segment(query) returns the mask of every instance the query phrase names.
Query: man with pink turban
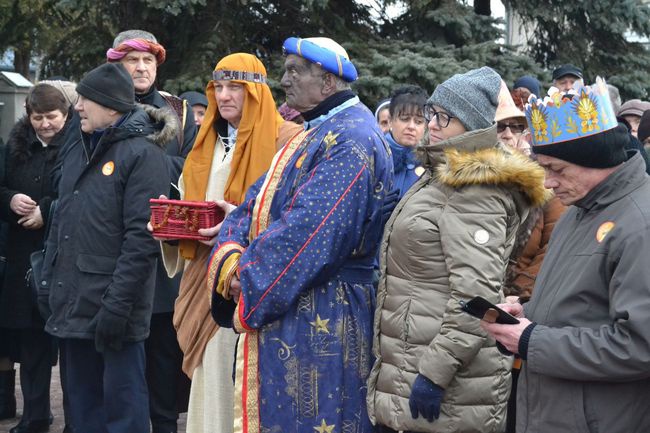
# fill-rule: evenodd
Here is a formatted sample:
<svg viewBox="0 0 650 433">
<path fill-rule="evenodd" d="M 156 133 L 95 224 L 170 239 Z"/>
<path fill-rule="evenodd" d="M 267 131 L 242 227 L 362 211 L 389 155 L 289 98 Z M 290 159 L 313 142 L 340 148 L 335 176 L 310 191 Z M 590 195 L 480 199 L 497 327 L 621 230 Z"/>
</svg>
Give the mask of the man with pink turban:
<svg viewBox="0 0 650 433">
<path fill-rule="evenodd" d="M 174 278 L 168 278 L 160 257 L 158 259 L 156 281 L 150 336 L 146 341 L 147 373 L 150 401 L 150 416 L 154 433 L 175 432 L 178 415 L 178 397 L 184 388 L 189 388 L 188 381 L 181 371 L 182 353 L 178 345 L 176 334 L 172 321 L 175 301 L 178 295 L 180 280 L 180 274 Z M 121 62 L 133 79 L 136 102 L 160 108 L 167 107 L 176 114 L 180 127 L 176 138 L 167 144 L 166 153 L 170 177 L 173 184 L 177 185 L 186 158 L 192 147 L 196 137 L 197 131 L 192 110 L 185 101 L 173 95 L 157 90 L 155 83 L 158 67 L 166 60 L 166 51 L 153 34 L 142 30 L 126 30 L 117 35 L 111 48 L 106 51 L 107 62 Z M 176 191 L 171 185 L 168 196 L 178 198 Z"/>
</svg>

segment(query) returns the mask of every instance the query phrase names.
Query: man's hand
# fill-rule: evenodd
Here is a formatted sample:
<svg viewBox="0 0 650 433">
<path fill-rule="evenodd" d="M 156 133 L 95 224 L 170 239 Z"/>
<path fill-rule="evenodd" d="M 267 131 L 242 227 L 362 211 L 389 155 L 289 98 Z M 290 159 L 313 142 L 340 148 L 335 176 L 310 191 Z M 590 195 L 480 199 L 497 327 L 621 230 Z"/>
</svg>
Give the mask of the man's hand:
<svg viewBox="0 0 650 433">
<path fill-rule="evenodd" d="M 507 303 L 505 304 L 499 304 L 498 307 L 518 318 L 520 322 L 519 324 L 503 324 L 491 323 L 481 320 L 480 324 L 483 329 L 505 347 L 509 351 L 514 354 L 519 354 L 519 341 L 522 333 L 532 322 L 524 317 L 523 306 L 517 303 Z"/>
<path fill-rule="evenodd" d="M 20 194 L 16 194 L 11 198 L 10 205 L 11 210 L 15 213 L 22 216 L 26 216 L 30 214 L 38 204 L 27 195 L 18 193 Z"/>
<path fill-rule="evenodd" d="M 518 304 L 520 299 L 519 296 L 507 296 L 505 299 L 506 303 L 509 304 Z"/>
<path fill-rule="evenodd" d="M 217 238 L 221 228 L 223 221 L 222 222 L 213 227 L 198 230 L 198 234 L 207 237 L 211 238 L 208 240 L 201 240 L 200 242 L 204 244 L 209 246 L 213 246 L 217 242 Z M 222 200 L 216 201 L 217 206 L 221 208 L 224 212 L 224 219 L 237 207 L 227 202 Z"/>
<path fill-rule="evenodd" d="M 40 229 L 44 224 L 39 206 L 35 206 L 31 212 L 28 215 L 24 216 L 18 220 L 18 224 L 21 224 L 25 229 L 34 230 Z"/>
<path fill-rule="evenodd" d="M 151 233 L 153 234 L 154 229 L 152 224 L 150 220 L 147 224 L 147 230 Z M 159 238 L 154 236 L 154 239 L 160 242 L 166 241 L 168 239 L 164 238 Z M 163 195 L 161 195 L 157 198 L 162 199 L 167 199 L 167 196 Z"/>
<path fill-rule="evenodd" d="M 501 304 L 497 304 L 498 307 L 515 317 L 519 318 L 523 318 L 524 314 L 523 305 L 518 302 L 518 297 L 511 296 L 506 299 L 506 303 Z"/>
<path fill-rule="evenodd" d="M 122 348 L 124 336 L 125 337 L 128 318 L 112 313 L 104 307 L 101 307 L 96 317 L 97 322 L 95 336 L 95 347 L 98 352 L 102 353 L 107 350 L 120 351 Z"/>
<path fill-rule="evenodd" d="M 230 284 L 228 291 L 229 294 L 236 304 L 238 302 L 241 291 L 241 283 L 237 275 L 233 275 Z"/>
</svg>

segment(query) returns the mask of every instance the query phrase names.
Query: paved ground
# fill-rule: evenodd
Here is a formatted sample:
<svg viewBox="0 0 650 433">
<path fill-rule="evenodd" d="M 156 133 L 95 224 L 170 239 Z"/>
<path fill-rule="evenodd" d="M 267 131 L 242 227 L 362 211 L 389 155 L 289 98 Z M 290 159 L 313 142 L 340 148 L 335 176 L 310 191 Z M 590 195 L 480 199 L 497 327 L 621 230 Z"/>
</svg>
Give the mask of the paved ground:
<svg viewBox="0 0 650 433">
<path fill-rule="evenodd" d="M 59 433 L 63 431 L 64 425 L 62 403 L 62 395 L 59 378 L 58 364 L 52 371 L 51 396 L 51 409 L 54 416 L 54 421 L 50 428 L 50 433 Z M 19 374 L 17 370 L 16 379 L 16 391 L 18 411 L 17 418 L 8 420 L 0 421 L 0 433 L 5 433 L 7 432 L 20 421 L 20 415 L 22 411 L 22 396 L 20 391 L 19 378 Z M 182 414 L 179 420 L 178 429 L 178 433 L 185 433 L 185 424 L 186 414 Z"/>
</svg>

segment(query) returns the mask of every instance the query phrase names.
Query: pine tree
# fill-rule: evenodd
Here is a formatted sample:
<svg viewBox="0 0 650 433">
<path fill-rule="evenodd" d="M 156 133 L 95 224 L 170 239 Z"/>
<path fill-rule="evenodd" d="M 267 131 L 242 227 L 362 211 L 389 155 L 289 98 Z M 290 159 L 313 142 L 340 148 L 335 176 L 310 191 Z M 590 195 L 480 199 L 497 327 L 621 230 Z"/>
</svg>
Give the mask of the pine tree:
<svg viewBox="0 0 650 433">
<path fill-rule="evenodd" d="M 567 2 L 559 1 L 524 0 L 505 0 L 504 4 L 519 15 L 525 24 L 533 30 L 529 51 L 537 63 L 550 69 L 565 63 L 571 63 L 583 68 L 587 81 L 593 81 L 597 75 L 605 77 L 608 82 L 618 87 L 624 100 L 634 97 L 646 98 L 650 89 L 650 53 L 642 43 L 632 41 L 633 34 L 646 38 L 650 36 L 650 6 L 641 0 L 592 0 Z"/>
<path fill-rule="evenodd" d="M 385 14 L 385 8 L 398 0 L 375 0 L 371 2 L 340 0 L 178 0 L 113 0 L 102 2 L 87 0 L 29 0 L 46 6 L 51 12 L 47 22 L 49 36 L 43 50 L 43 75 L 62 75 L 78 80 L 87 71 L 105 61 L 105 52 L 118 32 L 132 27 L 151 31 L 167 49 L 167 61 L 158 71 L 159 88 L 176 93 L 188 90 L 203 91 L 218 60 L 233 52 L 250 52 L 260 57 L 267 67 L 272 88 L 279 102 L 285 98 L 278 83 L 282 73 L 282 42 L 289 36 L 327 36 L 339 41 L 347 48 L 360 73 L 360 78 L 353 86 L 368 105 L 373 105 L 401 84 L 419 84 L 430 93 L 438 83 L 454 74 L 485 65 L 493 66 L 509 83 L 520 74 L 529 73 L 542 77 L 545 73 L 529 59 L 495 42 L 501 35 L 497 20 L 489 16 L 485 1 L 473 8 L 466 1 L 448 0 L 410 0 L 401 16 L 392 19 Z M 0 0 L 0 5 L 12 3 L 17 0 Z"/>
</svg>

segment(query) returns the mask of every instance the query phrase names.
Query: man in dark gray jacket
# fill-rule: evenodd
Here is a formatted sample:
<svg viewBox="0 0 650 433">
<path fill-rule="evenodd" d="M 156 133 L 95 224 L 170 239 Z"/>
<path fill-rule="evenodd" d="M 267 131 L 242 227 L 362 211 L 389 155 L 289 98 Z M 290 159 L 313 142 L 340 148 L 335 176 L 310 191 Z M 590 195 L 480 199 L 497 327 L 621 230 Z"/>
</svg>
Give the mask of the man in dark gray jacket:
<svg viewBox="0 0 650 433">
<path fill-rule="evenodd" d="M 66 361 L 66 385 L 74 428 L 78 432 L 131 433 L 149 433 L 148 396 L 145 375 L 145 358 L 144 341 L 148 335 L 153 299 L 157 245 L 145 228 L 150 216 L 148 200 L 167 192 L 170 183 L 163 145 L 176 134 L 177 122 L 173 116 L 154 118 L 135 104 L 132 79 L 122 65 L 107 63 L 89 72 L 77 85 L 79 99 L 75 106 L 80 116 L 81 133 L 69 149 L 62 166 L 59 188 L 59 202 L 47 242 L 42 277 L 39 287 L 39 307 L 46 322 L 46 331 L 59 338 Z M 160 130 L 154 125 L 158 119 L 166 126 Z"/>
<path fill-rule="evenodd" d="M 530 302 L 523 306 L 519 304 L 502 304 L 503 308 L 520 319 L 518 325 L 501 325 L 482 322 L 483 328 L 500 342 L 504 349 L 521 357 L 524 361 L 517 392 L 517 433 L 578 432 L 630 433 L 650 431 L 650 413 L 647 409 L 650 393 L 650 271 L 646 256 L 650 248 L 650 178 L 646 175 L 644 160 L 636 151 L 624 152 L 629 137 L 626 127 L 616 122 L 608 98 L 601 98 L 601 81 L 574 96 L 573 100 L 541 108 L 548 126 L 554 123 L 557 128 L 545 135 L 534 102 L 526 114 L 533 129 L 533 148 L 539 162 L 546 170 L 546 185 L 569 207 L 555 227 Z M 565 134 L 564 140 L 553 142 L 554 134 Z M 565 124 L 563 119 L 576 115 L 575 121 Z M 581 116 L 588 112 L 590 121 L 583 123 Z"/>
</svg>

